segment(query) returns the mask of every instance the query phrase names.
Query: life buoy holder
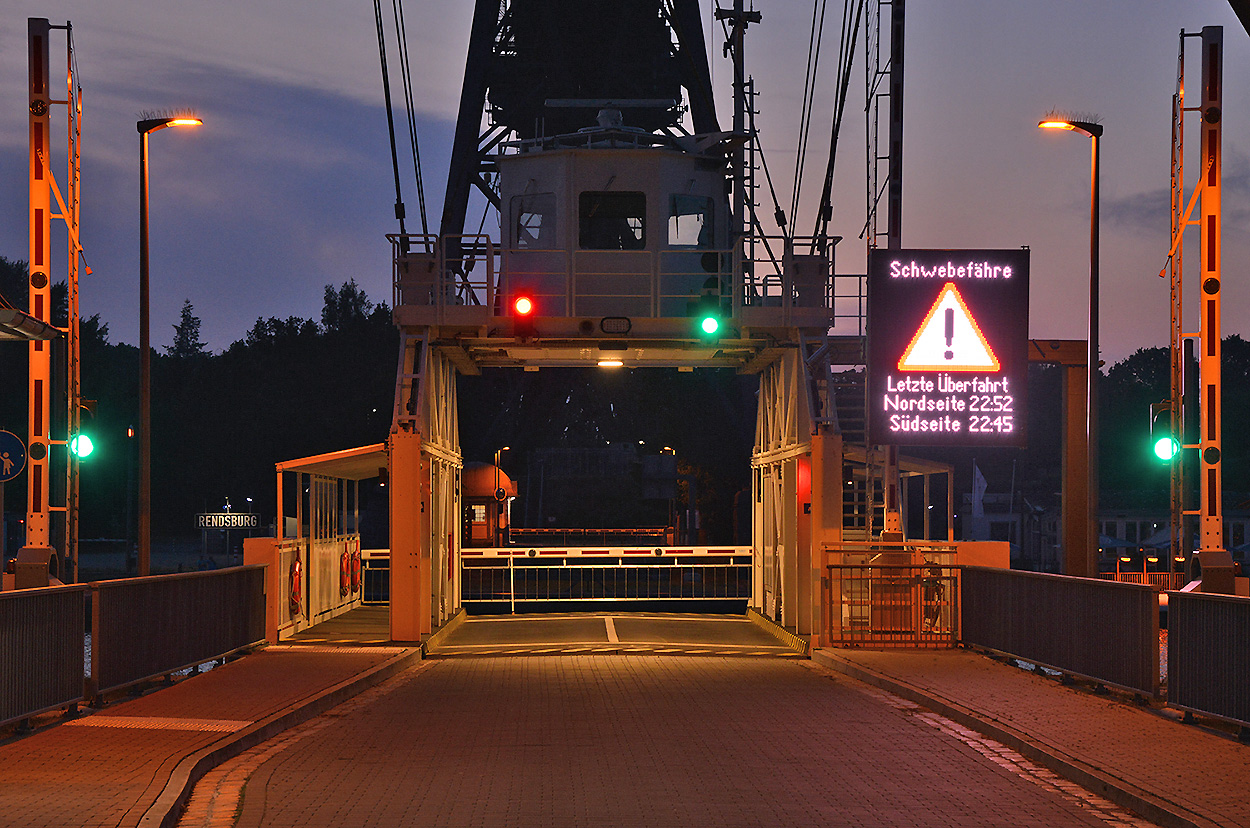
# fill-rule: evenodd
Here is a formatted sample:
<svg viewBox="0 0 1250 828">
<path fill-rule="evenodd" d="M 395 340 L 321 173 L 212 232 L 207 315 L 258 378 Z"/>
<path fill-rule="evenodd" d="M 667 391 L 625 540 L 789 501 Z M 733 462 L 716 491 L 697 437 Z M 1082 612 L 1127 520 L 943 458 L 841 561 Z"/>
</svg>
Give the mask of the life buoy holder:
<svg viewBox="0 0 1250 828">
<path fill-rule="evenodd" d="M 298 551 L 293 558 L 289 570 L 289 613 L 292 620 L 301 615 L 301 596 L 302 592 L 301 563 Z"/>
</svg>

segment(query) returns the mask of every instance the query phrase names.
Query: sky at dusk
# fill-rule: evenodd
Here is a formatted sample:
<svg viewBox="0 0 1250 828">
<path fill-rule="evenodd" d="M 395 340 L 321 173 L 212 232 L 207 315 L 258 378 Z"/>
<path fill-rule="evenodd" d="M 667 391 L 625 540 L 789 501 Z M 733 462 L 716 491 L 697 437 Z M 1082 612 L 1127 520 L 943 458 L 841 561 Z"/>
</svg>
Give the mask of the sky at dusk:
<svg viewBox="0 0 1250 828">
<path fill-rule="evenodd" d="M 192 301 L 208 346 L 216 351 L 243 337 L 258 317 L 319 317 L 324 286 L 355 279 L 375 301 L 391 301 L 389 247 L 383 235 L 397 229 L 372 3 L 335 0 L 312 4 L 257 0 L 245 4 L 180 0 L 0 0 L 0 256 L 26 259 L 26 17 L 72 22 L 83 94 L 82 235 L 91 275 L 82 280 L 82 313 L 101 315 L 116 343 L 137 341 L 138 139 L 134 123 L 147 112 L 190 109 L 206 121 L 202 129 L 164 130 L 150 140 L 153 343 L 168 345 L 184 299 Z M 903 242 L 906 247 L 1032 248 L 1031 336 L 1041 338 L 1084 338 L 1088 271 L 1088 138 L 1036 129 L 1038 119 L 1052 109 L 1097 115 L 1106 130 L 1102 145 L 1103 359 L 1116 362 L 1141 347 L 1167 344 L 1168 288 L 1157 276 L 1167 254 L 1170 127 L 1179 31 L 1222 24 L 1225 37 L 1224 204 L 1225 332 L 1250 336 L 1250 286 L 1240 274 L 1250 255 L 1250 71 L 1250 39 L 1224 0 L 1051 0 L 1045 3 L 950 0 L 907 6 Z M 472 11 L 470 0 L 408 0 L 405 6 L 428 208 L 435 223 L 439 214 Z M 797 0 L 756 0 L 764 22 L 750 29 L 745 53 L 759 92 L 761 141 L 783 205 L 790 205 L 811 4 Z M 839 272 L 863 272 L 864 155 L 862 48 L 841 138 L 833 231 L 847 238 L 839 248 Z M 825 163 L 841 3 L 829 3 L 821 80 L 797 226 L 808 233 Z M 728 125 L 730 65 L 721 56 L 722 35 L 708 28 L 720 120 Z M 404 193 L 413 230 L 417 207 L 409 160 Z M 54 108 L 54 135 L 64 135 L 64 108 Z M 64 54 L 54 38 L 53 66 L 63 66 Z M 771 217 L 771 203 L 762 192 L 762 214 Z"/>
</svg>

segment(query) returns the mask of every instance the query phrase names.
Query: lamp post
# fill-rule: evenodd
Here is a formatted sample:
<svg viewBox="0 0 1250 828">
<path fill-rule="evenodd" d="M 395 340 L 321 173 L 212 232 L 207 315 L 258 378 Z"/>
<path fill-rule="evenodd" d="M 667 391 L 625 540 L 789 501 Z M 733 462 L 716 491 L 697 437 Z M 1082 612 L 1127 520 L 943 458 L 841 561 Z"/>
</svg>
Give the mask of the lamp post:
<svg viewBox="0 0 1250 828">
<path fill-rule="evenodd" d="M 148 134 L 167 127 L 197 126 L 202 124 L 201 119 L 189 117 L 167 117 L 139 120 L 136 126 L 140 136 L 140 341 L 140 474 L 138 552 L 137 570 L 140 577 L 150 575 L 151 529 L 151 379 L 149 293 L 148 189 Z"/>
<path fill-rule="evenodd" d="M 1099 216 L 1100 140 L 1104 127 L 1096 122 L 1049 116 L 1038 123 L 1040 128 L 1073 131 L 1091 138 L 1091 197 L 1087 379 L 1087 457 L 1088 479 L 1087 484 L 1088 520 L 1085 571 L 1066 574 L 1089 575 L 1092 571 L 1090 550 L 1094 549 L 1098 504 L 1098 412 L 1097 381 L 1099 374 Z"/>
</svg>

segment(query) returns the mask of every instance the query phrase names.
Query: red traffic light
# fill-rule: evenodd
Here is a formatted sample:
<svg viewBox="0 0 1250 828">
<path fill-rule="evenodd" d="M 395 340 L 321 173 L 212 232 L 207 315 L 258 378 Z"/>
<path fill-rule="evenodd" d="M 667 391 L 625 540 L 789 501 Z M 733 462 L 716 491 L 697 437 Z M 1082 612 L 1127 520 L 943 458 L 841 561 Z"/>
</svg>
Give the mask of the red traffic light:
<svg viewBox="0 0 1250 828">
<path fill-rule="evenodd" d="M 513 304 L 514 313 L 518 316 L 528 316 L 534 311 L 534 303 L 530 297 L 522 295 L 514 299 Z"/>
</svg>

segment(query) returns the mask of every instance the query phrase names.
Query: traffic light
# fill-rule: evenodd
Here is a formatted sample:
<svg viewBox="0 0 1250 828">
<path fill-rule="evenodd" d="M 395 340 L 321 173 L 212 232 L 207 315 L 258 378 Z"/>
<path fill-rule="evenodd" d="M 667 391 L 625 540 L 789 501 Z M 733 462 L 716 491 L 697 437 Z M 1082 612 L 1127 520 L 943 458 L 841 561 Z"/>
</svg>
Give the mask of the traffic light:
<svg viewBox="0 0 1250 828">
<path fill-rule="evenodd" d="M 1181 444 L 1177 435 L 1173 432 L 1170 400 L 1150 405 L 1150 441 L 1153 452 L 1157 458 L 1163 461 L 1170 461 L 1180 452 Z"/>
<path fill-rule="evenodd" d="M 86 458 L 91 455 L 94 450 L 94 446 L 90 436 L 84 433 L 79 433 L 71 438 L 69 445 L 70 452 L 80 460 Z"/>
<path fill-rule="evenodd" d="M 94 450 L 94 444 L 88 433 L 88 429 L 84 421 L 89 419 L 94 420 L 97 404 L 96 400 L 81 399 L 79 405 L 79 424 L 78 433 L 71 436 L 69 442 L 69 450 L 72 455 L 81 460 L 90 456 Z"/>
<path fill-rule="evenodd" d="M 716 340 L 721 334 L 724 321 L 724 314 L 721 300 L 719 279 L 714 276 L 706 280 L 700 295 L 689 303 L 688 314 L 695 320 L 697 337 L 704 340 Z"/>
<path fill-rule="evenodd" d="M 519 294 L 512 299 L 513 335 L 520 339 L 529 339 L 535 337 L 534 315 L 536 308 L 533 298 L 525 294 Z"/>
</svg>

